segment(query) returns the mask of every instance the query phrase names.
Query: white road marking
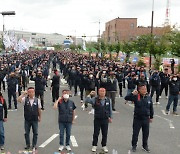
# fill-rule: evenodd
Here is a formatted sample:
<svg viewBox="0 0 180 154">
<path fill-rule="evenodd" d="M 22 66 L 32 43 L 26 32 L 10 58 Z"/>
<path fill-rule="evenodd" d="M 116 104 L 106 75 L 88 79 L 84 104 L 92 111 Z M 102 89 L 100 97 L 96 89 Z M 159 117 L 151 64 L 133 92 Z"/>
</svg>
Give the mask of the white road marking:
<svg viewBox="0 0 180 154">
<path fill-rule="evenodd" d="M 53 135 L 42 144 L 38 147 L 44 148 L 46 146 L 56 138 L 59 134 L 55 134 Z"/>
<path fill-rule="evenodd" d="M 163 119 L 167 121 L 168 121 L 169 125 L 171 129 L 175 129 L 174 125 L 173 124 L 172 125 L 173 121 L 163 117 L 162 117 L 158 115 L 154 115 L 157 117 L 161 119 Z"/>
<path fill-rule="evenodd" d="M 49 71 L 50 73 L 50 75 L 52 71 L 51 67 Z"/>
<path fill-rule="evenodd" d="M 74 136 L 70 136 L 70 139 L 73 147 L 78 147 L 77 141 L 76 140 Z"/>
</svg>

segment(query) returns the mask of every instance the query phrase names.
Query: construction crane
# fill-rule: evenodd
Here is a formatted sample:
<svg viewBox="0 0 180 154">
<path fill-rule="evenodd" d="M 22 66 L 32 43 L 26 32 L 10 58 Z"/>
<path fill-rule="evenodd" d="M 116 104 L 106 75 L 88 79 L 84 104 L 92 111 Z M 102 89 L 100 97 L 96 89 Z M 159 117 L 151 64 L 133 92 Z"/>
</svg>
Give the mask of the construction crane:
<svg viewBox="0 0 180 154">
<path fill-rule="evenodd" d="M 165 26 L 169 26 L 170 24 L 170 0 L 167 0 L 166 11 L 165 21 L 164 24 Z"/>
</svg>

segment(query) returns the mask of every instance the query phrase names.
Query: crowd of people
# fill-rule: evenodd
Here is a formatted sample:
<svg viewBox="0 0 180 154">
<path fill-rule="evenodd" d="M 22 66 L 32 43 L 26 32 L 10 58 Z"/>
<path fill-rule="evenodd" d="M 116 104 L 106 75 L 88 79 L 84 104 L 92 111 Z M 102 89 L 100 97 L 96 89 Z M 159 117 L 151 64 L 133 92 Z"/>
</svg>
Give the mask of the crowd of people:
<svg viewBox="0 0 180 154">
<path fill-rule="evenodd" d="M 44 111 L 46 107 L 44 100 L 44 92 L 48 86 L 50 87 L 52 95 L 52 103 L 59 111 L 60 146 L 59 150 L 62 151 L 64 147 L 64 129 L 68 129 L 68 135 L 70 138 L 71 125 L 65 125 L 68 123 L 72 124 L 74 119 L 74 111 L 76 107 L 73 101 L 69 101 L 69 95 L 78 96 L 78 92 L 80 95 L 80 102 L 86 110 L 91 103 L 95 111 L 94 131 L 92 147 L 92 151 L 96 151 L 98 136 L 100 131 L 95 131 L 101 129 L 103 137 L 102 142 L 103 151 L 108 152 L 106 145 L 108 128 L 108 123 L 112 121 L 112 112 L 116 110 L 116 97 L 125 97 L 125 104 L 129 101 L 135 105 L 134 121 L 133 126 L 132 149 L 135 153 L 138 134 L 141 127 L 144 129 L 143 140 L 143 147 L 145 151 L 150 151 L 148 147 L 147 141 L 149 133 L 149 126 L 147 119 L 153 119 L 153 104 L 158 105 L 160 104 L 163 91 L 165 91 L 165 96 L 167 100 L 166 114 L 170 114 L 170 107 L 173 102 L 173 114 L 178 115 L 177 109 L 178 103 L 178 99 L 180 92 L 180 73 L 165 68 L 160 70 L 151 70 L 149 71 L 143 66 L 138 67 L 135 63 L 121 63 L 114 60 L 111 60 L 86 56 L 85 55 L 68 52 L 42 51 L 30 51 L 32 52 L 17 53 L 9 55 L 0 56 L 0 121 L 7 121 L 7 110 L 12 110 L 12 98 L 13 96 L 14 110 L 18 110 L 18 102 L 24 103 L 25 131 L 26 149 L 30 149 L 30 142 L 29 135 L 31 126 L 34 134 L 33 139 L 33 148 L 36 148 L 37 138 L 38 121 L 41 121 L 41 110 Z M 69 88 L 69 90 L 64 90 L 60 98 L 60 82 L 62 78 L 66 80 Z M 4 149 L 4 130 L 0 128 L 0 143 L 1 149 Z M 138 102 L 150 103 L 144 110 L 144 106 L 138 106 Z M 71 150 L 69 143 L 69 139 L 67 136 L 66 146 L 67 150 Z M 7 105 L 3 95 L 6 91 L 8 95 L 8 101 Z M 51 64 L 54 73 L 51 79 L 49 79 Z M 35 87 L 29 87 L 28 85 L 30 81 L 35 81 Z M 156 92 L 156 96 L 155 101 L 153 101 L 154 92 Z M 3 123 L 0 122 L 0 127 L 3 128 Z M 69 105 L 62 105 L 67 103 L 65 102 L 69 102 Z M 49 84 L 48 80 L 51 80 L 50 85 Z M 142 119 L 147 122 L 143 123 Z M 3 116 L 3 110 L 5 111 Z"/>
</svg>

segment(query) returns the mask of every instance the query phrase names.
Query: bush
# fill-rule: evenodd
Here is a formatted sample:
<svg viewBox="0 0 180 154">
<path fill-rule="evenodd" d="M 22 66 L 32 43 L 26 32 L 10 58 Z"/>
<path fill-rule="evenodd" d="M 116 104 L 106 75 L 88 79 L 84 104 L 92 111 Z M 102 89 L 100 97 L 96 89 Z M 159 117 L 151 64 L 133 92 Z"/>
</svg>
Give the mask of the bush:
<svg viewBox="0 0 180 154">
<path fill-rule="evenodd" d="M 137 64 L 138 68 L 139 67 L 143 66 L 146 67 L 146 65 L 143 60 L 139 60 Z"/>
</svg>

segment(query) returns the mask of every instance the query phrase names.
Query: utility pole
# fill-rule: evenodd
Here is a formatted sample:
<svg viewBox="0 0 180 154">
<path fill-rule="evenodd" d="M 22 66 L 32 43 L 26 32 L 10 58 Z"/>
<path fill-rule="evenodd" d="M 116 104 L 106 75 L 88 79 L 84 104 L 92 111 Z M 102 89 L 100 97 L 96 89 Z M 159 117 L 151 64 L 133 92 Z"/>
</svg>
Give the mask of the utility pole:
<svg viewBox="0 0 180 154">
<path fill-rule="evenodd" d="M 152 12 L 151 25 L 151 42 L 153 38 L 152 39 L 153 35 L 153 28 L 154 14 L 154 0 L 153 0 L 152 7 Z M 152 48 L 151 46 L 150 53 L 149 65 L 149 69 L 151 69 L 152 59 Z"/>
<path fill-rule="evenodd" d="M 98 42 L 99 40 L 99 52 L 98 53 L 102 52 L 101 51 L 101 42 L 100 29 L 100 19 L 99 22 L 99 35 L 98 40 L 99 38 Z"/>
</svg>

